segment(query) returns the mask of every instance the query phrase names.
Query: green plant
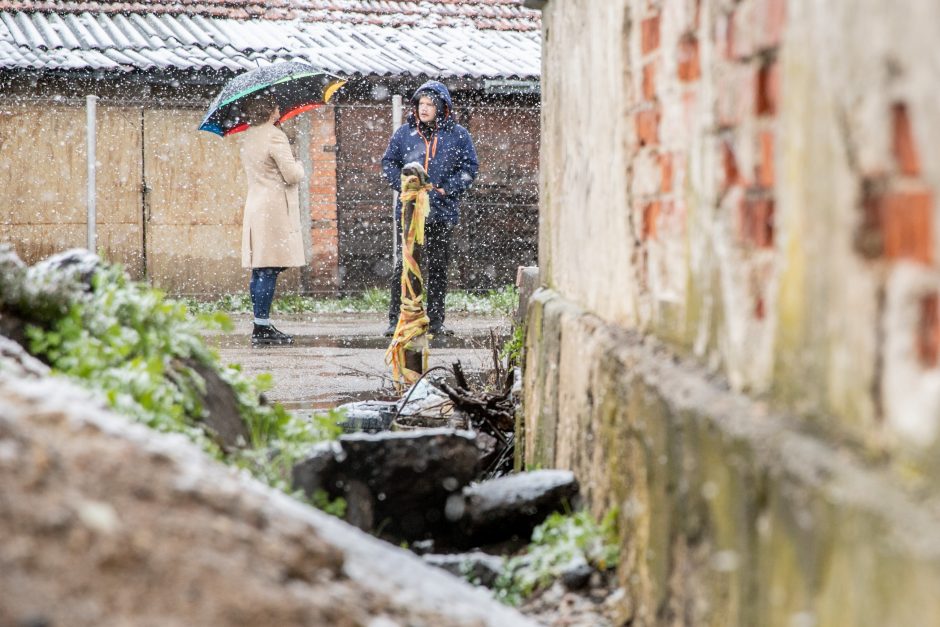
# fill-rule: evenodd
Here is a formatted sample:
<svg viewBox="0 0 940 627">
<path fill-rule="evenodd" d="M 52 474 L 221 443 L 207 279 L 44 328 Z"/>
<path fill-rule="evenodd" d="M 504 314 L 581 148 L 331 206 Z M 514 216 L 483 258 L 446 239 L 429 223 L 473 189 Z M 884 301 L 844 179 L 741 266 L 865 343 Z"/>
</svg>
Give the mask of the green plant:
<svg viewBox="0 0 940 627">
<path fill-rule="evenodd" d="M 60 311 L 44 319 L 44 324 L 27 327 L 30 352 L 45 359 L 57 374 L 67 376 L 85 387 L 98 392 L 114 410 L 161 431 L 184 433 L 210 454 L 242 467 L 273 486 L 291 493 L 290 469 L 316 443 L 338 437 L 343 413 L 333 410 L 308 420 L 290 414 L 280 405 L 263 403 L 260 395 L 274 384 L 269 374 L 248 378 L 237 365 L 221 366 L 217 355 L 206 346 L 201 334 L 210 329 L 231 330 L 231 322 L 226 314 L 218 312 L 193 315 L 186 306 L 145 285 L 128 280 L 120 266 L 100 267 L 92 278 L 92 290 L 72 289 Z M 212 369 L 230 385 L 235 394 L 238 410 L 251 435 L 246 447 L 226 455 L 202 427 L 204 382 L 194 368 L 195 364 Z M 24 295 L 22 306 L 29 307 L 29 295 Z"/>
<path fill-rule="evenodd" d="M 263 446 L 236 451 L 230 457 L 230 462 L 246 470 L 269 485 L 304 500 L 303 495 L 295 491 L 291 484 L 291 469 L 309 454 L 313 446 L 321 442 L 336 440 L 343 431 L 339 424 L 346 418 L 343 410 L 330 409 L 327 413 L 315 415 L 307 419 L 284 412 L 286 418 L 265 440 Z"/>
<path fill-rule="evenodd" d="M 331 500 L 327 492 L 321 489 L 316 491 L 310 500 L 311 504 L 324 512 L 340 518 L 345 518 L 347 507 L 347 501 L 341 496 Z"/>
<path fill-rule="evenodd" d="M 506 286 L 496 290 L 490 290 L 480 294 L 462 291 L 453 291 L 448 293 L 445 299 L 445 307 L 448 311 L 487 314 L 511 315 L 518 308 L 518 291 L 512 286 Z"/>
<path fill-rule="evenodd" d="M 618 510 L 614 509 L 606 514 L 600 523 L 596 522 L 589 512 L 583 510 L 572 514 L 553 513 L 541 524 L 533 530 L 530 544 L 523 553 L 508 559 L 502 573 L 495 583 L 495 594 L 498 599 L 510 605 L 518 605 L 536 590 L 547 586 L 565 570 L 570 564 L 581 561 L 603 570 L 616 565 L 619 555 L 619 548 L 616 522 Z"/>
<path fill-rule="evenodd" d="M 378 312 L 387 311 L 389 304 L 389 294 L 387 289 L 372 288 L 357 295 L 338 298 L 328 298 L 290 294 L 279 297 L 272 303 L 272 311 L 283 314 L 315 313 L 337 313 Z M 236 294 L 234 295 L 225 295 L 214 301 L 201 301 L 194 299 L 185 299 L 184 301 L 190 311 L 196 314 L 219 311 L 229 313 L 249 313 L 253 309 L 248 294 Z"/>
<path fill-rule="evenodd" d="M 508 369 L 518 365 L 521 361 L 525 338 L 525 324 L 514 325 L 512 333 L 503 345 L 500 354 L 500 358 L 505 360 Z"/>
<path fill-rule="evenodd" d="M 249 294 L 227 294 L 214 301 L 202 301 L 190 298 L 180 300 L 190 312 L 197 315 L 202 314 L 219 312 L 232 313 L 248 313 L 252 311 L 252 305 Z"/>
<path fill-rule="evenodd" d="M 205 383 L 192 367 L 196 362 L 218 368 L 214 354 L 205 347 L 200 334 L 205 329 L 231 327 L 227 316 L 216 314 L 191 318 L 183 305 L 164 298 L 159 291 L 128 281 L 120 266 L 100 268 L 92 278 L 92 290 L 73 299 L 62 316 L 51 320 L 46 326 L 29 326 L 26 331 L 31 352 L 46 359 L 54 371 L 71 377 L 86 387 L 99 391 L 114 409 L 161 431 L 183 431 L 214 454 L 219 452 L 197 424 L 204 414 L 200 395 Z M 271 408 L 260 406 L 249 397 L 253 384 L 221 369 L 220 374 L 228 380 L 236 382 L 240 407 L 248 425 L 273 420 Z"/>
<path fill-rule="evenodd" d="M 311 314 L 368 312 L 378 313 L 387 311 L 389 306 L 389 293 L 388 289 L 370 288 L 359 294 L 337 298 L 328 298 L 290 294 L 276 298 L 271 308 L 275 313 L 286 314 L 313 313 Z M 452 291 L 447 294 L 446 307 L 448 311 L 484 314 L 510 315 L 518 307 L 518 294 L 514 287 L 508 286 L 480 294 L 463 291 Z M 252 311 L 250 299 L 247 294 L 225 295 L 214 301 L 201 301 L 194 299 L 184 299 L 187 309 L 195 314 L 203 314 L 216 312 L 237 313 L 248 313 Z"/>
</svg>

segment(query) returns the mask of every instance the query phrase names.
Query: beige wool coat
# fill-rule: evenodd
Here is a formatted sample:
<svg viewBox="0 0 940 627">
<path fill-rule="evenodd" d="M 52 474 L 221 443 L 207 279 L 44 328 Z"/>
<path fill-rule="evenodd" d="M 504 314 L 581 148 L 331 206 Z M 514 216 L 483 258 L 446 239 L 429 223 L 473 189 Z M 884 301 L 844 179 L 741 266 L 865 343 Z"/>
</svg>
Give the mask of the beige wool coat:
<svg viewBox="0 0 940 627">
<path fill-rule="evenodd" d="M 305 174 L 302 164 L 293 156 L 286 134 L 271 122 L 247 129 L 244 133 L 241 146 L 241 160 L 249 183 L 243 216 L 242 265 L 247 268 L 268 267 L 293 267 L 306 265 L 301 226 L 299 199 L 299 185 Z"/>
</svg>

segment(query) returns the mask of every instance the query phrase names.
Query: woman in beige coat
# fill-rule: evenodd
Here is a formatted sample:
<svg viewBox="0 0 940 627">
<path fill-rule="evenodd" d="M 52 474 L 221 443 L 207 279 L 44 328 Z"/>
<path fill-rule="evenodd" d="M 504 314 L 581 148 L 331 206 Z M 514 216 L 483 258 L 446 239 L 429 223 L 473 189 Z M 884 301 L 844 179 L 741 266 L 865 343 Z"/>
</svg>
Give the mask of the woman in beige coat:
<svg viewBox="0 0 940 627">
<path fill-rule="evenodd" d="M 242 265 L 252 269 L 249 289 L 254 312 L 253 344 L 288 344 L 293 342 L 293 337 L 278 330 L 271 324 L 269 316 L 278 274 L 288 267 L 302 266 L 306 264 L 302 237 L 299 204 L 299 184 L 305 176 L 303 166 L 294 157 L 285 132 L 273 124 L 279 119 L 280 113 L 271 95 L 262 95 L 250 100 L 245 111 L 249 128 L 244 134 L 241 150 L 241 160 L 249 183 L 243 218 Z"/>
</svg>

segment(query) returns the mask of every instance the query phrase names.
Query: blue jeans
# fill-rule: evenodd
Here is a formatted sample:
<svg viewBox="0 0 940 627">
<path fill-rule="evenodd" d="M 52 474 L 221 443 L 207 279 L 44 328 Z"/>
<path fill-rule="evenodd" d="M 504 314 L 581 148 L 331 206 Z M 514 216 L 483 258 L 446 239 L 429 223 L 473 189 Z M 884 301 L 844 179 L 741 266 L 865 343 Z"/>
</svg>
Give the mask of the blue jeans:
<svg viewBox="0 0 940 627">
<path fill-rule="evenodd" d="M 274 297 L 278 274 L 286 269 L 282 267 L 261 267 L 252 269 L 249 290 L 253 308 L 254 318 L 266 321 L 269 317 L 270 310 Z"/>
</svg>

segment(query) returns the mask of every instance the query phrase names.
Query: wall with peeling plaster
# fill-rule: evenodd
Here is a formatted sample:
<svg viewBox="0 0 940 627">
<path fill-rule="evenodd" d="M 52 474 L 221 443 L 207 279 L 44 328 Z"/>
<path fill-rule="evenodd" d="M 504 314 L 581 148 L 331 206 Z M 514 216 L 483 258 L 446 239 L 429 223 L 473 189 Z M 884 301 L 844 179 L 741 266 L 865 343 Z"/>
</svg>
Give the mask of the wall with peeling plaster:
<svg viewBox="0 0 940 627">
<path fill-rule="evenodd" d="M 530 310 L 526 367 L 526 459 L 532 464 L 577 468 L 586 483 L 594 509 L 618 505 L 629 528 L 622 570 L 633 584 L 640 619 L 656 623 L 736 625 L 940 624 L 940 607 L 927 622 L 904 616 L 893 598 L 920 594 L 913 574 L 935 582 L 937 560 L 930 554 L 865 544 L 867 533 L 905 536 L 880 506 L 842 511 L 830 487 L 766 463 L 759 438 L 727 438 L 729 408 L 721 403 L 705 408 L 684 405 L 677 391 L 637 376 L 633 370 L 648 365 L 642 352 L 629 365 L 613 359 L 624 332 L 656 346 L 654 353 L 694 364 L 686 375 L 746 403 L 746 412 L 756 424 L 776 415 L 782 434 L 814 433 L 805 455 L 816 464 L 834 456 L 877 471 L 876 492 L 886 504 L 908 496 L 928 529 L 940 526 L 920 501 L 940 491 L 940 282 L 936 246 L 940 223 L 934 192 L 940 184 L 940 64 L 935 45 L 940 33 L 940 5 L 930 0 L 830 0 L 549 0 L 543 11 L 543 86 L 540 251 L 543 292 Z M 710 602 L 683 572 L 683 560 L 698 549 L 707 562 L 727 549 L 751 582 Z M 698 473 L 723 472 L 747 489 L 713 494 L 700 544 L 689 543 L 687 510 L 675 494 L 697 494 L 686 482 Z M 829 577 L 885 558 L 904 576 L 877 569 L 844 598 Z M 805 492 L 810 524 L 772 495 Z M 609 437 L 626 443 L 608 463 L 591 452 Z M 860 601 L 880 623 L 845 610 L 837 621 L 839 602 Z M 710 443 L 684 439 L 670 429 L 716 431 Z M 754 472 L 723 469 L 738 448 Z M 783 435 L 769 447 L 785 457 Z M 855 539 L 846 543 L 832 539 L 843 532 Z M 664 447 L 655 458 L 649 448 L 659 441 Z M 668 497 L 655 500 L 662 480 Z"/>
<path fill-rule="evenodd" d="M 937 312 L 938 268 L 934 243 L 940 227 L 933 195 L 940 178 L 940 117 L 934 113 L 940 92 L 940 65 L 934 50 L 940 5 L 924 0 L 887 4 L 872 0 L 829 2 L 823 8 L 807 0 L 689 0 L 589 2 L 549 2 L 544 12 L 545 37 L 540 266 L 545 284 L 611 323 L 653 334 L 725 375 L 734 389 L 767 396 L 806 416 L 824 414 L 819 423 L 871 445 L 922 447 L 935 438 L 940 414 L 940 325 Z"/>
</svg>

